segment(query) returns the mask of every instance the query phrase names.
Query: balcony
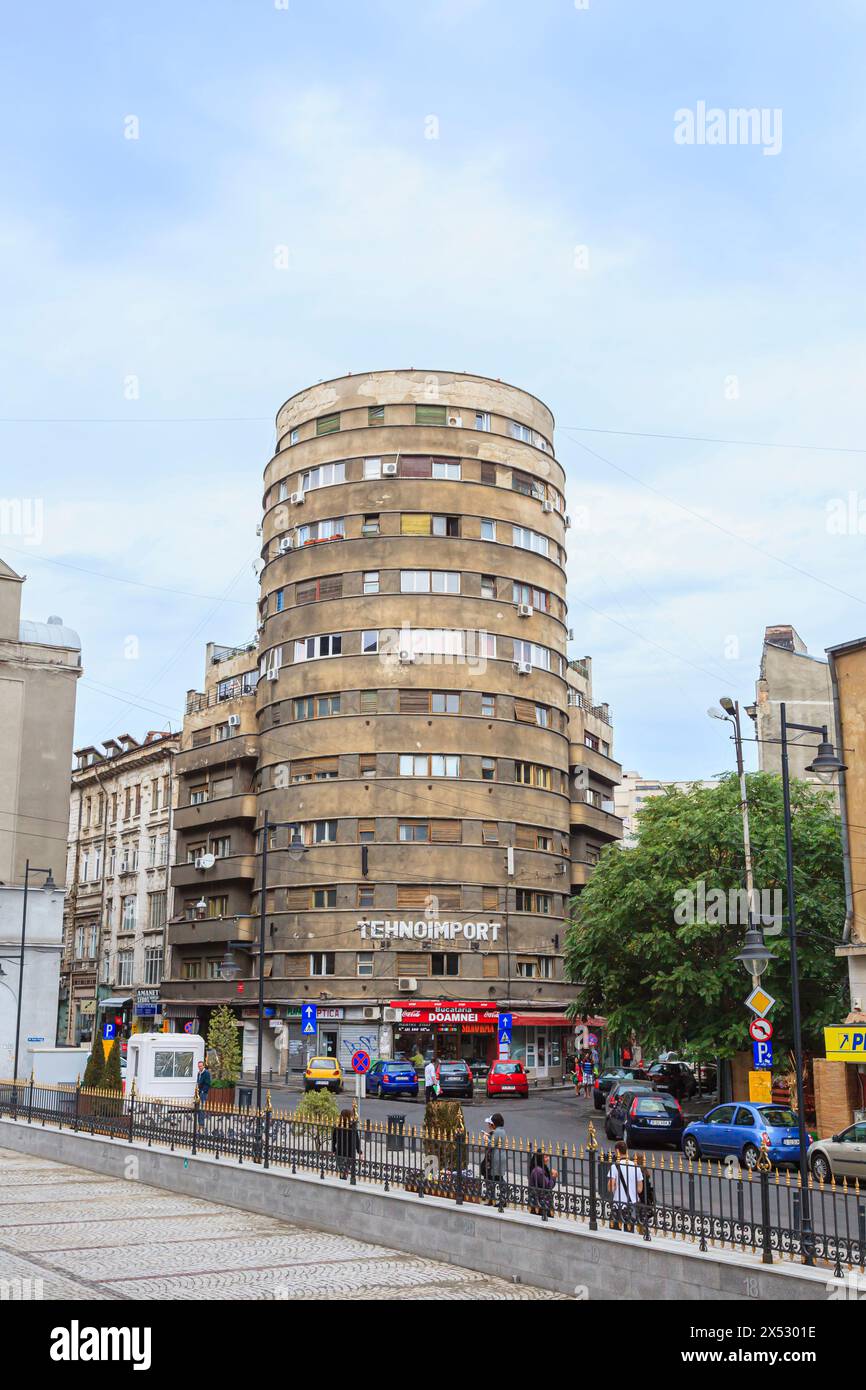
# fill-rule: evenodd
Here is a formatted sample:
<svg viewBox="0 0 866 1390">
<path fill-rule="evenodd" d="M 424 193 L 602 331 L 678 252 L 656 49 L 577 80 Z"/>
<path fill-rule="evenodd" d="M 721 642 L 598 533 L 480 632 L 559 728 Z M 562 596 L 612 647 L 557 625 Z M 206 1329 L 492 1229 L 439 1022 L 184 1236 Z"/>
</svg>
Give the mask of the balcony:
<svg viewBox="0 0 866 1390">
<path fill-rule="evenodd" d="M 241 677 L 232 678 L 205 692 L 190 692 L 187 697 L 186 706 L 186 714 L 192 714 L 204 711 L 219 705 L 227 705 L 233 701 L 248 697 L 254 697 L 257 680 L 257 675 L 255 679 L 245 679 Z"/>
<path fill-rule="evenodd" d="M 218 740 L 185 750 L 177 755 L 175 761 L 176 775 L 181 776 L 242 761 L 256 761 L 258 756 L 257 735 L 253 733 L 240 733 L 231 738 Z"/>
<path fill-rule="evenodd" d="M 204 947 L 216 943 L 225 944 L 231 941 L 253 941 L 255 937 L 255 923 L 252 917 L 205 918 L 200 920 L 189 920 L 185 919 L 169 922 L 167 929 L 167 937 L 169 946 L 184 946 L 195 945 Z M 207 984 L 219 984 L 219 981 L 188 981 L 200 987 Z"/>
<path fill-rule="evenodd" d="M 176 829 L 180 830 L 205 828 L 222 823 L 245 820 L 255 821 L 256 811 L 256 794 L 248 792 L 176 808 L 174 819 Z"/>
<path fill-rule="evenodd" d="M 596 775 L 601 780 L 612 786 L 620 783 L 622 779 L 622 769 L 620 764 L 600 751 L 591 748 L 584 744 L 572 743 L 570 749 L 570 762 L 574 765 L 580 765 Z"/>
<path fill-rule="evenodd" d="M 622 820 L 611 812 L 600 809 L 587 802 L 573 801 L 571 805 L 570 820 L 571 826 L 591 830 L 609 840 L 622 838 L 623 831 Z"/>
<path fill-rule="evenodd" d="M 176 888 L 185 888 L 191 886 L 207 889 L 223 882 L 242 880 L 254 881 L 256 874 L 256 856 L 252 854 L 238 854 L 218 857 L 210 869 L 197 869 L 193 863 L 183 863 L 172 866 L 171 875 L 172 886 Z"/>
</svg>

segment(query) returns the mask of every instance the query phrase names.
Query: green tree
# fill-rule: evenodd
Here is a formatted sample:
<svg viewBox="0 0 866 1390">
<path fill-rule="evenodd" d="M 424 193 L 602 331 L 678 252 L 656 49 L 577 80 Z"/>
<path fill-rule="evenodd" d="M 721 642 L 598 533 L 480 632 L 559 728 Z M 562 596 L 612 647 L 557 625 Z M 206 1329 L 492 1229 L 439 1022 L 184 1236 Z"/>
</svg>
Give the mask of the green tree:
<svg viewBox="0 0 866 1390">
<path fill-rule="evenodd" d="M 213 1058 L 210 1068 L 214 1088 L 221 1088 L 235 1085 L 241 1076 L 242 1055 L 236 1018 L 232 1010 L 224 1005 L 216 1009 L 211 1016 L 207 1038 L 208 1056 Z"/>
<path fill-rule="evenodd" d="M 102 1038 L 99 1030 L 94 1022 L 94 1032 L 90 1055 L 86 1064 L 82 1084 L 85 1089 L 97 1089 L 102 1086 L 105 1067 L 105 1057 Z"/>
<path fill-rule="evenodd" d="M 112 1043 L 107 1056 L 102 1079 L 100 1085 L 105 1089 L 118 1092 L 122 1092 L 121 1051 L 121 1042 L 116 1038 Z"/>
<path fill-rule="evenodd" d="M 639 816 L 639 839 L 633 848 L 608 847 L 583 893 L 574 900 L 565 953 L 567 979 L 583 987 L 575 1012 L 605 1012 L 613 1038 L 625 1039 L 633 1029 L 645 1051 L 664 1045 L 727 1058 L 748 1045 L 746 995 L 751 987 L 747 974 L 734 959 L 743 941 L 746 917 L 731 914 L 730 892 L 743 886 L 743 846 L 738 781 L 732 774 L 713 788 L 672 789 L 647 801 Z M 840 940 L 845 910 L 839 822 L 829 792 L 801 781 L 792 783 L 792 819 L 804 1046 L 814 1051 L 822 1048 L 822 1028 L 844 1013 L 844 963 L 835 957 L 832 943 Z M 780 777 L 763 773 L 747 777 L 755 888 L 777 892 L 784 916 L 782 935 L 765 928 L 767 944 L 777 957 L 768 967 L 762 982 L 777 1001 L 772 1013 L 778 1057 L 792 1045 L 782 789 Z M 729 896 L 722 918 L 711 894 L 717 889 Z M 708 908 L 689 919 L 688 902 L 700 903 L 702 893 Z"/>
</svg>

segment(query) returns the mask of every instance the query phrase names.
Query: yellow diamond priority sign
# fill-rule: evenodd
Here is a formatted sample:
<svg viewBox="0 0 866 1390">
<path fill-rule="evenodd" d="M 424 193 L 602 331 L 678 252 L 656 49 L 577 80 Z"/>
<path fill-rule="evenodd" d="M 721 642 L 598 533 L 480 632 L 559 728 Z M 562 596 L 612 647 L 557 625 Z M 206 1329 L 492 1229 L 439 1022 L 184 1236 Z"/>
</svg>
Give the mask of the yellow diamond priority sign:
<svg viewBox="0 0 866 1390">
<path fill-rule="evenodd" d="M 755 1014 L 760 1017 L 764 1017 L 775 1004 L 776 1000 L 758 985 L 744 1001 L 746 1006 Z"/>
</svg>

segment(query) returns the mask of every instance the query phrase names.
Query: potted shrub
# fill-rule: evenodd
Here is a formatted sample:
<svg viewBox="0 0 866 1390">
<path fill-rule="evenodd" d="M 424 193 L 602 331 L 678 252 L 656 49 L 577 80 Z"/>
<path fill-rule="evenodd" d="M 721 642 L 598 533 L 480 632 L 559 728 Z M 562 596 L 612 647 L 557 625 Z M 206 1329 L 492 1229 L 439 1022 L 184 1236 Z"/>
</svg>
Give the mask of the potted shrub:
<svg viewBox="0 0 866 1390">
<path fill-rule="evenodd" d="M 212 1079 L 211 1089 L 208 1098 L 208 1108 L 221 1108 L 234 1107 L 236 1086 L 241 1074 L 242 1056 L 235 1015 L 229 1007 L 224 1005 L 215 1010 L 211 1017 L 207 1040 L 207 1057 Z"/>
<path fill-rule="evenodd" d="M 457 1161 L 457 1150 L 456 1135 L 461 1131 L 465 1139 L 466 1129 L 462 1107 L 458 1101 L 434 1100 L 425 1107 L 423 1153 L 438 1162 L 439 1178 L 427 1184 L 426 1190 L 439 1195 L 452 1195 L 453 1179 Z"/>
</svg>

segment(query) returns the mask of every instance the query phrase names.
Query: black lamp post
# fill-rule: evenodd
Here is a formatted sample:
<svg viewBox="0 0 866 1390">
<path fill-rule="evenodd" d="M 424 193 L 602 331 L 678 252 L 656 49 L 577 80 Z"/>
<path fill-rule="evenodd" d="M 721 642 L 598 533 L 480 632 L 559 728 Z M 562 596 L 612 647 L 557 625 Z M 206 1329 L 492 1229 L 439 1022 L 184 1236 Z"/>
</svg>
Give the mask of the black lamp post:
<svg viewBox="0 0 866 1390">
<path fill-rule="evenodd" d="M 792 1020 L 795 1055 L 802 1213 L 802 1245 L 806 1264 L 813 1265 L 813 1236 L 806 1142 L 800 992 L 796 918 L 788 746 L 788 731 L 819 734 L 821 739 L 816 756 L 805 771 L 812 771 L 823 781 L 828 782 L 845 768 L 828 738 L 827 727 L 788 722 L 786 715 L 786 704 L 780 705 L 781 727 L 781 744 L 790 953 Z"/>
<path fill-rule="evenodd" d="M 25 873 L 23 899 L 20 955 L 19 956 L 19 973 L 13 1075 L 13 1079 L 17 1081 L 20 1046 L 20 1028 L 22 1005 L 24 959 L 25 951 L 29 878 L 31 874 L 46 874 L 47 877 L 43 885 L 43 891 L 55 891 L 56 887 L 51 869 L 34 868 L 27 859 L 25 863 Z"/>
</svg>

